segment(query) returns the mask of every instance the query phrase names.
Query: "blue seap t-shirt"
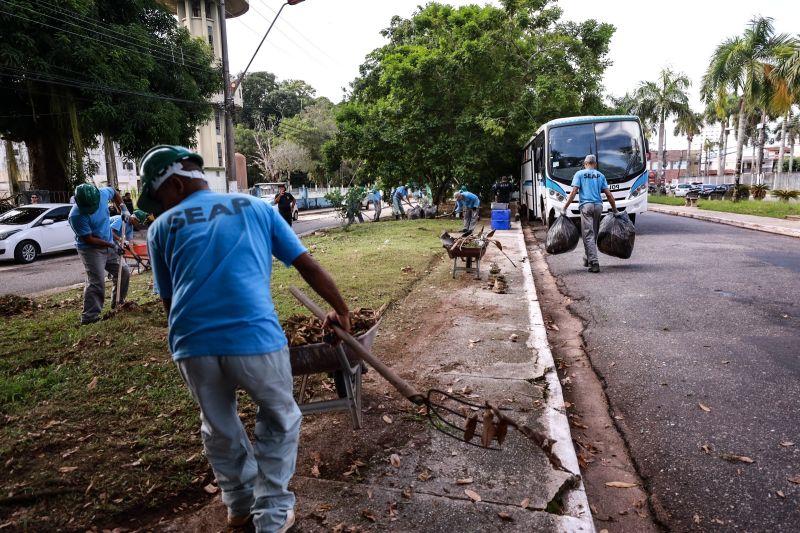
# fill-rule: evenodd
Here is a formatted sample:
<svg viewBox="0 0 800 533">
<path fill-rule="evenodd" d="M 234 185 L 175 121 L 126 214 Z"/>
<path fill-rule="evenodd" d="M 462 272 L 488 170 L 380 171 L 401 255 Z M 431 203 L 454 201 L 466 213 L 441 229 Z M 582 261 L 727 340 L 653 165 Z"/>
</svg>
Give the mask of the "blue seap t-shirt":
<svg viewBox="0 0 800 533">
<path fill-rule="evenodd" d="M 93 213 L 89 215 L 84 215 L 80 213 L 77 204 L 71 208 L 68 218 L 69 223 L 76 237 L 75 240 L 77 248 L 82 249 L 90 249 L 95 247 L 84 242 L 81 237 L 90 236 L 94 236 L 109 242 L 113 239 L 112 235 L 108 205 L 115 195 L 115 190 L 110 187 L 99 188 L 100 196 L 100 201 L 98 209 Z"/>
<path fill-rule="evenodd" d="M 395 189 L 394 196 L 398 198 L 402 198 L 408 196 L 408 194 L 407 190 L 404 186 L 400 186 Z"/>
<path fill-rule="evenodd" d="M 122 225 L 122 218 L 119 214 L 114 216 L 110 217 L 110 225 L 113 231 L 115 231 L 118 235 L 121 231 Z M 127 222 L 125 230 L 125 240 L 133 240 L 134 230 L 133 225 Z"/>
<path fill-rule="evenodd" d="M 478 208 L 480 205 L 480 201 L 477 195 L 467 191 L 461 193 L 463 197 L 462 201 L 464 206 L 468 208 Z"/>
<path fill-rule="evenodd" d="M 149 230 L 148 247 L 156 293 L 162 298 L 172 300 L 169 318 L 169 346 L 175 360 L 198 356 L 241 356 L 258 355 L 277 350 L 286 345 L 287 340 L 278 320 L 271 297 L 270 284 L 273 255 L 288 266 L 306 250 L 290 227 L 271 206 L 253 197 L 241 194 L 221 194 L 208 191 L 197 191 L 158 217 Z"/>
<path fill-rule="evenodd" d="M 583 205 L 587 203 L 602 204 L 602 200 L 601 193 L 609 188 L 605 177 L 602 173 L 595 169 L 585 169 L 575 173 L 571 185 L 578 188 L 579 199 L 580 199 L 579 205 Z"/>
</svg>

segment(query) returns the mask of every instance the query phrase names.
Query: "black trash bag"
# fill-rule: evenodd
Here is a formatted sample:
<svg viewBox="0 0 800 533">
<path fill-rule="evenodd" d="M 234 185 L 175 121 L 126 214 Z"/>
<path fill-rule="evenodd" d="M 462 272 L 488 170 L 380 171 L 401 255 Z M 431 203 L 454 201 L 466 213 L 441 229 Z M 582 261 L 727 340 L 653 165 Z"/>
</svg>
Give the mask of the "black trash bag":
<svg viewBox="0 0 800 533">
<path fill-rule="evenodd" d="M 550 254 L 559 254 L 568 252 L 574 250 L 577 246 L 580 240 L 580 232 L 578 228 L 566 215 L 561 214 L 554 222 L 549 229 L 546 236 L 546 251 Z"/>
<path fill-rule="evenodd" d="M 604 254 L 624 259 L 630 258 L 633 252 L 635 237 L 635 226 L 631 221 L 627 213 L 621 212 L 616 214 L 612 214 L 605 216 L 601 222 L 597 239 L 597 244 L 598 250 Z"/>
<path fill-rule="evenodd" d="M 424 218 L 429 219 L 437 218 L 436 217 L 438 214 L 438 206 L 428 206 L 424 208 Z"/>
<path fill-rule="evenodd" d="M 418 219 L 423 218 L 423 211 L 421 207 L 417 206 L 408 211 L 408 215 L 409 219 Z"/>
</svg>

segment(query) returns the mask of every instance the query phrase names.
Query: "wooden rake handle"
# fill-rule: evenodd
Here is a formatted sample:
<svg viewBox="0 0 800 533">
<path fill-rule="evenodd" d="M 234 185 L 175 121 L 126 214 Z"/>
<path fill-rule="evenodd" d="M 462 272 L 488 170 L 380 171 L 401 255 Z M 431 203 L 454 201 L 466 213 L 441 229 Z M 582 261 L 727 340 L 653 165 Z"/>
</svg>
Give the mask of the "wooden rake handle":
<svg viewBox="0 0 800 533">
<path fill-rule="evenodd" d="M 333 323 L 332 328 L 338 337 L 361 359 L 371 366 L 406 398 L 413 403 L 419 405 L 427 404 L 426 398 L 417 391 L 407 382 L 400 377 L 380 360 L 372 354 L 359 342 L 354 337 L 337 325 Z M 289 292 L 318 318 L 323 321 L 327 318 L 326 312 L 299 289 L 295 287 L 290 287 Z"/>
</svg>

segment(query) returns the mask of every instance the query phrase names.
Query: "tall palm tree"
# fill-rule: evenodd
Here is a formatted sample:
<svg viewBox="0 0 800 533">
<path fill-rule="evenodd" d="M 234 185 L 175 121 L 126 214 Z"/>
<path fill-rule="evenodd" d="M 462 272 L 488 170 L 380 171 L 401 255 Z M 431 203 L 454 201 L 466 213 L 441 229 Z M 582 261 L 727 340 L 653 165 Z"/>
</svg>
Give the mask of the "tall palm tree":
<svg viewBox="0 0 800 533">
<path fill-rule="evenodd" d="M 675 136 L 685 135 L 687 139 L 687 153 L 686 157 L 687 163 L 687 174 L 691 164 L 691 146 L 694 136 L 700 133 L 704 124 L 702 115 L 694 112 L 687 107 L 687 112 L 681 113 L 678 117 L 674 131 Z M 680 167 L 679 169 L 679 178 L 680 176 Z"/>
<path fill-rule="evenodd" d="M 634 94 L 637 103 L 639 116 L 644 118 L 652 124 L 658 124 L 658 149 L 660 162 L 659 178 L 663 180 L 666 163 L 666 152 L 665 147 L 666 143 L 665 124 L 667 119 L 690 113 L 688 106 L 688 97 L 686 91 L 691 84 L 689 79 L 684 73 L 677 73 L 668 68 L 661 70 L 657 81 L 651 81 L 641 82 Z"/>
<path fill-rule="evenodd" d="M 782 173 L 787 137 L 787 129 L 790 119 L 792 106 L 800 103 L 800 41 L 793 39 L 788 44 L 779 54 L 777 67 L 769 73 L 776 88 L 771 104 L 774 111 L 783 117 L 781 125 L 778 174 Z"/>
<path fill-rule="evenodd" d="M 716 48 L 702 82 L 702 93 L 707 100 L 722 88 L 729 88 L 740 95 L 737 146 L 736 178 L 740 179 L 744 137 L 746 108 L 761 111 L 763 121 L 765 116 L 767 101 L 766 95 L 770 93 L 769 67 L 775 65 L 780 54 L 785 51 L 791 40 L 786 34 L 775 35 L 772 18 L 756 17 L 750 23 L 743 35 L 726 39 Z"/>
</svg>

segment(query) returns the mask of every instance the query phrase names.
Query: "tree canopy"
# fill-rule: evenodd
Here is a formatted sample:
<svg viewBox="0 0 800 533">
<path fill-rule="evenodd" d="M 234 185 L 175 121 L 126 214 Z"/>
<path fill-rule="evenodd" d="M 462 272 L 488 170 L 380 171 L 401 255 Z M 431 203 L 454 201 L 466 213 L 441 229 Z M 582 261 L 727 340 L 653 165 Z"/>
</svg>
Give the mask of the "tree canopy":
<svg viewBox="0 0 800 533">
<path fill-rule="evenodd" d="M 118 142 L 122 153 L 133 160 L 156 143 L 193 144 L 197 126 L 211 118 L 212 108 L 205 100 L 221 89 L 221 73 L 213 64 L 213 54 L 206 43 L 191 36 L 157 0 L 3 0 L 0 4 L 0 55 L 3 59 L 0 107 L 0 134 L 4 139 L 25 142 L 30 155 L 33 185 L 38 188 L 64 190 L 85 179 L 84 154 L 86 146 L 94 143 L 98 134 L 103 134 Z"/>
<path fill-rule="evenodd" d="M 607 65 L 608 44 L 615 28 L 591 19 L 580 24 L 560 21 L 561 11 L 552 0 L 503 0 L 503 8 L 473 5 L 457 8 L 432 2 L 407 19 L 395 17 L 383 34 L 390 42 L 369 54 L 352 86 L 351 96 L 338 111 L 337 149 L 329 148 L 325 152 L 364 162 L 362 181 L 372 181 L 381 176 L 388 186 L 407 181 L 430 184 L 437 202 L 455 183 L 467 183 L 476 192 L 485 192 L 499 175 L 516 173 L 519 149 L 541 123 L 562 116 L 602 113 L 607 110 L 602 101 L 602 74 Z"/>
</svg>

